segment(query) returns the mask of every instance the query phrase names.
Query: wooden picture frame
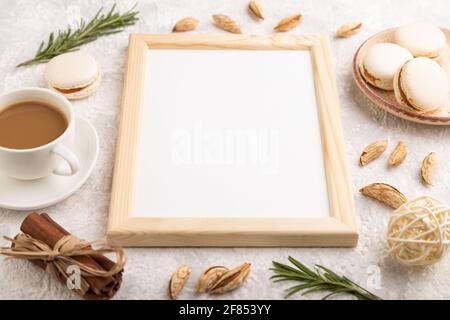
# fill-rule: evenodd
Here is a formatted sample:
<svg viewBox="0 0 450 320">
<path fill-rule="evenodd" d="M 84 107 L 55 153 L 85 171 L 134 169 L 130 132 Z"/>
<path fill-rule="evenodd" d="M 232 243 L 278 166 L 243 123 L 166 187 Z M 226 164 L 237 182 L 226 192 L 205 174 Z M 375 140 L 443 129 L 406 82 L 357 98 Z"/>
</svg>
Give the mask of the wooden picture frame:
<svg viewBox="0 0 450 320">
<path fill-rule="evenodd" d="M 290 246 L 299 247 L 351 247 L 357 245 L 358 229 L 345 154 L 339 100 L 328 37 L 304 35 L 275 35 L 267 36 L 245 35 L 192 35 L 180 34 L 160 35 L 134 34 L 130 36 L 123 92 L 122 97 L 120 123 L 117 146 L 107 234 L 108 239 L 125 246 L 202 246 L 265 247 Z M 141 115 L 143 107 L 146 55 L 149 47 L 153 49 L 203 49 L 208 50 L 223 49 L 268 50 L 307 50 L 311 53 L 314 75 L 314 80 L 320 125 L 330 212 L 330 218 L 166 218 L 134 217 L 130 215 L 134 204 L 134 184 L 136 173 L 136 158 L 141 127 Z"/>
</svg>

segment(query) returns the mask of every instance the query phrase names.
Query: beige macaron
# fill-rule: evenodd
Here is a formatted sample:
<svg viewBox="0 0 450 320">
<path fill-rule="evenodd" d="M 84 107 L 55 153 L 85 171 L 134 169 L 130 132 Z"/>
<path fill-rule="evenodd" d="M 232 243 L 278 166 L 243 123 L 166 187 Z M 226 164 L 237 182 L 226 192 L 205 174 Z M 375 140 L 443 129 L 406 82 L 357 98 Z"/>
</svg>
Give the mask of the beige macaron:
<svg viewBox="0 0 450 320">
<path fill-rule="evenodd" d="M 445 107 L 449 98 L 449 82 L 448 77 L 444 69 L 436 62 L 428 58 L 420 57 L 408 61 L 400 67 L 394 79 L 394 88 L 396 100 L 403 106 L 422 113 L 428 113 L 436 111 Z"/>
<path fill-rule="evenodd" d="M 82 99 L 92 94 L 98 88 L 101 81 L 101 73 L 95 60 L 89 55 L 81 50 L 73 52 L 62 54 L 50 60 L 47 64 L 45 71 L 45 80 L 50 88 L 60 93 L 69 99 Z"/>
<path fill-rule="evenodd" d="M 400 27 L 395 30 L 395 42 L 408 50 L 416 57 L 420 57 L 437 58 L 447 46 L 447 41 L 444 33 L 439 27 L 424 23 L 412 23 Z"/>
<path fill-rule="evenodd" d="M 393 90 L 393 79 L 399 67 L 405 62 L 413 58 L 411 53 L 397 44 L 389 43 L 378 43 L 369 48 L 365 54 L 360 64 L 360 70 L 362 75 L 367 82 L 376 87 L 385 90 Z"/>
</svg>

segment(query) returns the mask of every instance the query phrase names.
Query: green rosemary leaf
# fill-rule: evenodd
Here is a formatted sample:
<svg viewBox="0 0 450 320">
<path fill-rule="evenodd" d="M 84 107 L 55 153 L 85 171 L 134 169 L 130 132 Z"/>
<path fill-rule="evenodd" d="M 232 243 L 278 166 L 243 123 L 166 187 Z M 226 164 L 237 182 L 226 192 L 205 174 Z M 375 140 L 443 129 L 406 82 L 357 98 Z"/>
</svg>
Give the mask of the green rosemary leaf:
<svg viewBox="0 0 450 320">
<path fill-rule="evenodd" d="M 82 17 L 74 30 L 69 26 L 64 30 L 60 30 L 55 34 L 53 31 L 49 36 L 47 42 L 42 41 L 39 46 L 34 57 L 17 65 L 17 67 L 26 66 L 34 64 L 46 62 L 54 57 L 64 53 L 76 51 L 83 45 L 96 40 L 100 37 L 106 36 L 121 32 L 127 27 L 135 24 L 138 20 L 138 16 L 139 12 L 134 10 L 137 4 L 124 13 L 117 12 L 115 3 L 106 14 L 102 14 L 103 10 L 101 7 L 88 23 Z"/>
<path fill-rule="evenodd" d="M 293 281 L 301 281 L 310 280 L 310 279 L 302 277 L 295 276 L 291 276 L 280 275 L 276 276 L 272 276 L 271 279 L 273 279 L 273 282 Z"/>
<path fill-rule="evenodd" d="M 306 281 L 307 280 L 311 280 L 311 277 L 306 276 L 293 273 L 288 273 L 284 272 L 282 273 L 278 273 L 274 275 L 271 277 L 272 279 L 291 280 L 298 280 L 298 281 L 302 280 Z M 274 280 L 278 282 L 280 281 L 276 280 Z"/>
<path fill-rule="evenodd" d="M 315 273 L 311 271 L 304 265 L 292 257 L 288 257 L 288 260 L 293 264 L 299 269 L 309 276 L 314 277 L 315 275 Z"/>
<path fill-rule="evenodd" d="M 326 267 L 319 265 L 315 265 L 314 271 L 292 257 L 288 257 L 289 262 L 295 266 L 293 267 L 274 261 L 272 262 L 273 267 L 269 269 L 275 273 L 271 276 L 272 282 L 291 281 L 299 283 L 287 289 L 285 299 L 297 293 L 304 295 L 316 292 L 329 292 L 322 299 L 328 299 L 333 296 L 339 294 L 348 294 L 362 300 L 381 300 L 381 298 L 363 288 L 345 276 L 341 276 Z"/>
<path fill-rule="evenodd" d="M 302 296 L 303 294 L 304 296 L 309 294 L 312 293 L 324 291 L 333 290 L 333 289 L 328 286 L 324 284 L 318 284 L 320 283 L 316 284 L 312 287 L 309 289 L 302 292 Z M 338 291 L 336 290 L 337 291 L 332 291 L 334 292 Z"/>
<path fill-rule="evenodd" d="M 325 272 L 324 275 L 328 276 L 331 279 L 339 280 L 339 279 L 343 277 L 341 277 L 329 269 L 321 265 L 316 265 L 316 268 Z"/>
<path fill-rule="evenodd" d="M 45 43 L 46 42 L 42 41 L 39 46 L 37 52 L 36 50 L 36 55 L 38 55 L 41 51 L 43 48 L 45 44 Z"/>
<path fill-rule="evenodd" d="M 297 293 L 302 289 L 297 287 L 293 287 L 288 290 L 287 289 L 287 294 L 283 297 L 286 299 L 290 298 L 292 296 Z"/>
<path fill-rule="evenodd" d="M 49 50 L 53 44 L 54 38 L 54 33 L 52 32 L 49 36 L 49 37 L 46 49 L 43 51 Z"/>
<path fill-rule="evenodd" d="M 272 261 L 274 268 L 271 269 L 277 272 L 293 272 L 295 275 L 297 272 L 297 270 L 296 269 L 291 267 L 287 265 Z"/>
<path fill-rule="evenodd" d="M 341 289 L 337 289 L 333 292 L 330 293 L 322 298 L 322 300 L 326 300 L 330 298 L 335 295 L 342 293 L 348 293 L 352 290 L 347 288 L 343 288 Z"/>
</svg>

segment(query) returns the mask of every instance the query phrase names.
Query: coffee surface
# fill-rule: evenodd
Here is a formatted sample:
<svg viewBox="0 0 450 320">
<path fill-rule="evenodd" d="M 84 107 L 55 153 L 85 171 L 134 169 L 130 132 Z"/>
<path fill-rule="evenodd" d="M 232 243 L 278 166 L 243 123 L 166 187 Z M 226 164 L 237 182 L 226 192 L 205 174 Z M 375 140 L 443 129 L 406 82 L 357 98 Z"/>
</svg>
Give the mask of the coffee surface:
<svg viewBox="0 0 450 320">
<path fill-rule="evenodd" d="M 64 115 L 53 107 L 42 102 L 30 101 L 26 101 L 10 105 L 0 112 L 0 146 L 12 149 L 28 149 L 38 147 L 46 144 L 54 140 L 64 133 L 68 125 L 67 121 Z"/>
</svg>

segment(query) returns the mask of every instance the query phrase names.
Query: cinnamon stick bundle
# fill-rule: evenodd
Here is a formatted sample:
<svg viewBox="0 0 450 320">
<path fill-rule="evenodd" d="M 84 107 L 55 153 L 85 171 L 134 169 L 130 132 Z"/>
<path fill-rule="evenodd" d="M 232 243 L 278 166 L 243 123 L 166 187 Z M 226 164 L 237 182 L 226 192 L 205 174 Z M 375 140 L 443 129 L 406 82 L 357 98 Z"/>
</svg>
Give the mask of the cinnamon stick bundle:
<svg viewBox="0 0 450 320">
<path fill-rule="evenodd" d="M 25 234 L 44 243 L 52 248 L 64 237 L 71 234 L 54 221 L 46 214 L 31 213 L 26 217 L 21 226 L 21 231 Z M 89 285 L 89 289 L 83 294 L 78 292 L 83 299 L 92 300 L 96 300 L 109 299 L 114 296 L 121 286 L 123 269 L 121 271 L 110 276 L 104 276 L 106 277 L 84 275 L 85 280 Z M 72 258 L 81 264 L 93 269 L 104 272 L 112 269 L 115 263 L 102 254 L 95 253 L 88 255 L 73 256 Z M 46 270 L 49 262 L 35 259 L 31 261 L 42 269 Z M 64 274 L 59 274 L 58 279 L 65 285 L 68 277 Z"/>
</svg>

